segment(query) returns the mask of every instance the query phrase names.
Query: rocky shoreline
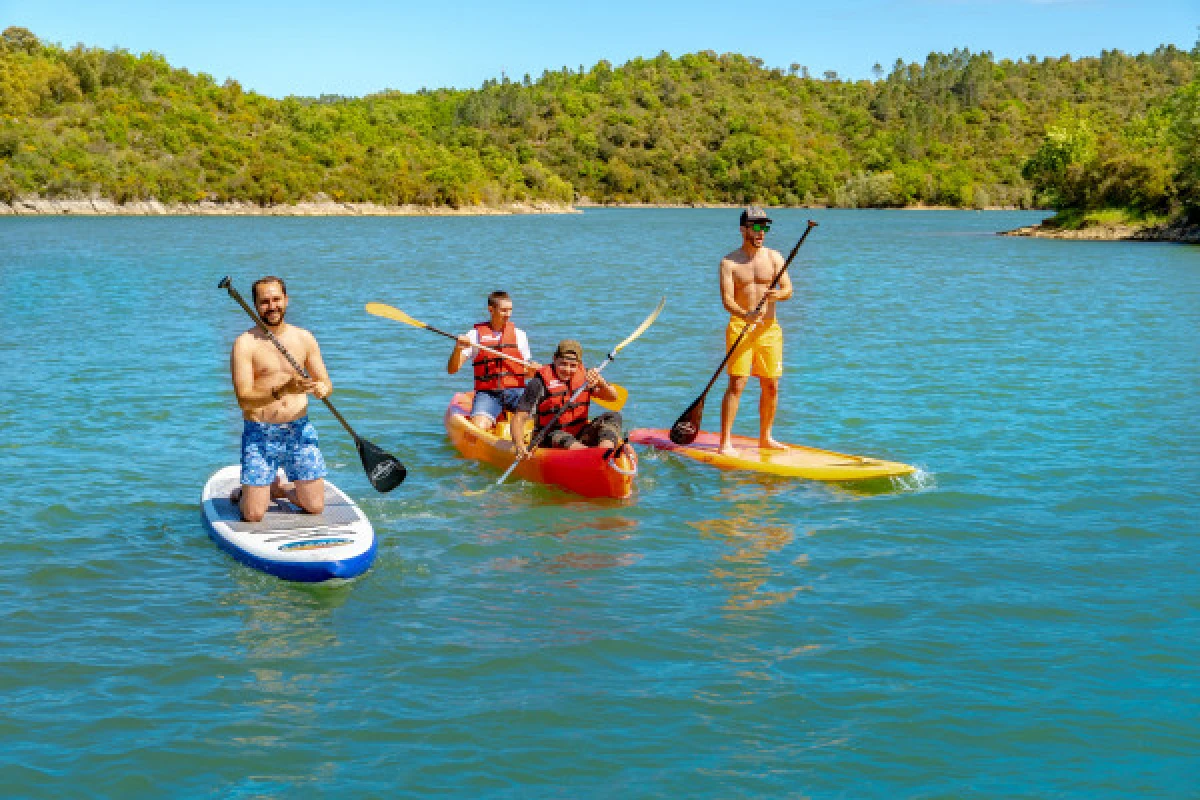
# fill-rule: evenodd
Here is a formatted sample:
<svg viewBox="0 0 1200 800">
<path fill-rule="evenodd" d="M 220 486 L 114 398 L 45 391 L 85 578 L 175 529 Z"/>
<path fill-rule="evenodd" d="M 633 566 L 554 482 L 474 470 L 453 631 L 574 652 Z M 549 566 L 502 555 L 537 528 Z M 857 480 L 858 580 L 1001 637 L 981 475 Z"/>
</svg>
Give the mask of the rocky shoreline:
<svg viewBox="0 0 1200 800">
<path fill-rule="evenodd" d="M 1187 225 L 1180 223 L 1141 226 L 1129 225 L 1093 225 L 1078 229 L 1065 229 L 1049 224 L 1051 220 L 1045 220 L 1040 224 L 1018 228 L 1013 230 L 998 232 L 1000 236 L 1019 236 L 1068 240 L 1107 241 L 1149 241 L 1200 244 L 1200 225 Z"/>
<path fill-rule="evenodd" d="M 345 203 L 326 200 L 266 206 L 240 201 L 223 202 L 203 201 L 195 203 L 162 203 L 156 200 L 138 201 L 121 204 L 105 199 L 65 199 L 16 198 L 12 203 L 0 203 L 0 215 L 161 216 L 273 216 L 296 217 L 341 216 L 464 216 L 542 214 L 572 214 L 581 212 L 573 206 L 541 202 L 504 204 L 496 206 L 465 206 L 461 207 L 412 205 L 386 206 L 369 203 Z"/>
</svg>

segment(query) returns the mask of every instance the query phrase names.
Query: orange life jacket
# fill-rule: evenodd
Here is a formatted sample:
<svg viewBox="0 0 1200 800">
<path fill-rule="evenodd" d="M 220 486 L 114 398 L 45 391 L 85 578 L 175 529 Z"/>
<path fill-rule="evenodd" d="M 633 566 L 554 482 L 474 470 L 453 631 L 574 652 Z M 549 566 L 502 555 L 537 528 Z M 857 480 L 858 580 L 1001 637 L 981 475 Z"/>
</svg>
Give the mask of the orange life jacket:
<svg viewBox="0 0 1200 800">
<path fill-rule="evenodd" d="M 536 428 L 540 430 L 546 427 L 563 407 L 567 408 L 558 419 L 557 426 L 573 436 L 578 436 L 587 423 L 591 390 L 584 388 L 573 403 L 568 404 L 570 397 L 586 383 L 585 370 L 580 366 L 569 384 L 558 378 L 553 370 L 553 363 L 542 367 L 537 374 L 541 378 L 545 388 L 545 396 L 536 408 Z"/>
<path fill-rule="evenodd" d="M 525 386 L 525 377 L 524 368 L 514 362 L 478 349 L 473 363 L 474 377 L 474 387 L 476 391 L 518 388 Z M 479 344 L 521 358 L 515 327 L 510 321 L 501 332 L 494 331 L 488 322 L 480 322 L 473 327 L 478 337 Z"/>
</svg>

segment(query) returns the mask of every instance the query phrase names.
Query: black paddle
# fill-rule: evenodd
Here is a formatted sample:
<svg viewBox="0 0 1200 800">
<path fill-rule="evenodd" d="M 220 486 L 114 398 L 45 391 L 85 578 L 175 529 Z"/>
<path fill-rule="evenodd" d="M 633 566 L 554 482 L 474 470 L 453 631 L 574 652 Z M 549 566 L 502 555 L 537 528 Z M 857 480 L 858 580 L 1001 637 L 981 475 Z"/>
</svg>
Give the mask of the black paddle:
<svg viewBox="0 0 1200 800">
<path fill-rule="evenodd" d="M 742 340 L 758 323 L 752 323 L 745 326 L 718 366 L 712 377 L 700 395 L 676 421 L 670 430 L 669 437 L 672 442 L 678 445 L 688 445 L 695 441 L 700 431 L 705 398 L 734 352 L 740 344 Z M 788 268 L 812 228 L 819 224 L 809 219 L 806 229 L 782 266 L 775 275 L 769 288 L 774 289 L 784 273 Z M 754 309 L 755 313 L 761 310 L 769 297 L 765 293 Z"/>
<path fill-rule="evenodd" d="M 327 398 L 321 398 L 329 410 L 352 437 L 369 481 L 378 492 L 389 492 L 405 480 L 407 472 L 405 467 L 394 457 L 370 442 L 360 438 Z M 218 288 L 226 289 L 231 297 L 240 305 L 284 356 L 295 371 L 306 379 L 311 379 L 309 373 L 301 367 L 268 328 L 259 316 L 244 300 L 238 291 L 232 286 L 230 277 L 226 276 L 220 281 Z"/>
</svg>

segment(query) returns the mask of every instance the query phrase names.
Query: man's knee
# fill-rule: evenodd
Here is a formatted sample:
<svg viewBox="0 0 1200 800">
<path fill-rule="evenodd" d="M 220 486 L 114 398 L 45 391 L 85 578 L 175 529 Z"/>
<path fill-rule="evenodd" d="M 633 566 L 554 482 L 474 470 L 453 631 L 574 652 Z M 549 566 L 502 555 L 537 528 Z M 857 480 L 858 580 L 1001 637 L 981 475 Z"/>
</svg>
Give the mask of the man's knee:
<svg viewBox="0 0 1200 800">
<path fill-rule="evenodd" d="M 243 507 L 241 510 L 241 514 L 243 521 L 250 523 L 255 523 L 259 522 L 265 517 L 266 509 L 264 508 L 247 508 Z"/>
<path fill-rule="evenodd" d="M 731 376 L 729 382 L 727 393 L 733 396 L 739 396 L 745 388 L 747 381 L 747 377 L 735 376 Z"/>
<path fill-rule="evenodd" d="M 325 506 L 325 496 L 323 480 L 318 479 L 310 482 L 303 482 L 297 481 L 295 490 L 297 503 L 307 512 L 313 514 L 321 514 Z"/>
<path fill-rule="evenodd" d="M 761 378 L 761 391 L 765 394 L 774 395 L 778 394 L 779 384 L 779 378 Z"/>
</svg>

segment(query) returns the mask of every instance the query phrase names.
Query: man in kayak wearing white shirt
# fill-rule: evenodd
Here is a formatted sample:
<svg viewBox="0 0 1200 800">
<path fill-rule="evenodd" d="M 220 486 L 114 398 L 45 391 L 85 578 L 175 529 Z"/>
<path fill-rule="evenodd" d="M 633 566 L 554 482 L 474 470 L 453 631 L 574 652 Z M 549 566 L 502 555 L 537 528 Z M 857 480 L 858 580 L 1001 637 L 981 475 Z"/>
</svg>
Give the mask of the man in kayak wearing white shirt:
<svg viewBox="0 0 1200 800">
<path fill-rule="evenodd" d="M 536 373 L 541 365 L 531 361 L 531 352 L 526 333 L 512 324 L 513 302 L 506 291 L 494 291 L 488 295 L 489 320 L 477 324 L 466 334 L 459 336 L 447 364 L 447 373 L 456 374 L 465 362 L 470 361 L 473 367 L 475 392 L 471 414 L 471 423 L 489 432 L 504 411 L 514 411 L 524 391 L 526 376 Z M 524 366 L 514 361 L 480 349 L 479 344 L 529 363 Z"/>
</svg>

